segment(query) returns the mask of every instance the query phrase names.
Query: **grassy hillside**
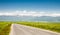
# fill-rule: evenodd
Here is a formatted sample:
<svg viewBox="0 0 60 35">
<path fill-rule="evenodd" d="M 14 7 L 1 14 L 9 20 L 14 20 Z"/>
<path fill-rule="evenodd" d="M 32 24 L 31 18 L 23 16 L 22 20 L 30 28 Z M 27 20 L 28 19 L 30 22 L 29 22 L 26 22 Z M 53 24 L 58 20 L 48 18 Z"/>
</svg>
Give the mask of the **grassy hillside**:
<svg viewBox="0 0 60 35">
<path fill-rule="evenodd" d="M 16 23 L 21 24 L 34 27 L 45 29 L 50 30 L 56 32 L 60 32 L 60 22 L 18 22 Z"/>
</svg>

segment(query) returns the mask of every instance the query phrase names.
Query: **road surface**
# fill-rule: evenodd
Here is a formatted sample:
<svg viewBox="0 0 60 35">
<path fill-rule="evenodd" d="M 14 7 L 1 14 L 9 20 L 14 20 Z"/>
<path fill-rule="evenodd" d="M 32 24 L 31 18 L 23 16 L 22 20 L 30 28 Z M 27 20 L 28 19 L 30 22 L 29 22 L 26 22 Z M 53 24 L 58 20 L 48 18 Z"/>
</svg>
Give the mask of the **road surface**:
<svg viewBox="0 0 60 35">
<path fill-rule="evenodd" d="M 60 33 L 57 33 L 44 30 L 40 29 L 27 26 L 16 24 L 12 24 L 10 34 L 8 35 L 60 35 Z"/>
</svg>

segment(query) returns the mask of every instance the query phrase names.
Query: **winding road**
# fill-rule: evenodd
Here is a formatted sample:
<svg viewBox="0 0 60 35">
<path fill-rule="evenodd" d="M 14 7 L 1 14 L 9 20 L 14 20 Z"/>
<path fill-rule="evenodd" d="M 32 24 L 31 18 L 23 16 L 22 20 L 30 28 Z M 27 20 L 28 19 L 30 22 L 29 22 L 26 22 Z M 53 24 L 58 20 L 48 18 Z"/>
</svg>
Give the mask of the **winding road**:
<svg viewBox="0 0 60 35">
<path fill-rule="evenodd" d="M 22 25 L 18 24 L 12 24 L 11 26 L 11 30 L 9 35 L 60 35 L 60 33 L 53 32 L 49 31 L 36 28 L 27 26 Z"/>
</svg>

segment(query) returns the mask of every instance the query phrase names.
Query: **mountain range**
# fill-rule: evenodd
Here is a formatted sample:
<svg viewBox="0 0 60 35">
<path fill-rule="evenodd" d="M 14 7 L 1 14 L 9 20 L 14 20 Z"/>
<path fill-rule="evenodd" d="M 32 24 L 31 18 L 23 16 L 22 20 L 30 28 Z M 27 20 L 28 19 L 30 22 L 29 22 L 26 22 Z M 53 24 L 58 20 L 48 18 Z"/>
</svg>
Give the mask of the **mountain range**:
<svg viewBox="0 0 60 35">
<path fill-rule="evenodd" d="M 35 16 L 0 16 L 0 21 L 52 21 L 56 22 L 60 21 L 60 16 L 56 17 L 48 16 L 39 16 L 41 17 Z"/>
</svg>

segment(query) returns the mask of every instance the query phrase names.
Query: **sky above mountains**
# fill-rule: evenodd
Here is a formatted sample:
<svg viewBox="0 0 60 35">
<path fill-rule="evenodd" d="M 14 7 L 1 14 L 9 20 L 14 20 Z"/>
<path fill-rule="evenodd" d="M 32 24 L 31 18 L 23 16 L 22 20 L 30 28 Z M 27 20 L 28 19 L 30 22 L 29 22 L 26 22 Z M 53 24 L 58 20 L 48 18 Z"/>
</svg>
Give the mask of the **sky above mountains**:
<svg viewBox="0 0 60 35">
<path fill-rule="evenodd" d="M 0 16 L 3 15 L 9 15 L 7 16 L 11 15 L 9 16 L 14 15 L 27 16 L 27 15 L 30 16 L 45 16 L 43 15 L 50 16 L 60 16 L 60 0 L 0 0 Z"/>
</svg>

